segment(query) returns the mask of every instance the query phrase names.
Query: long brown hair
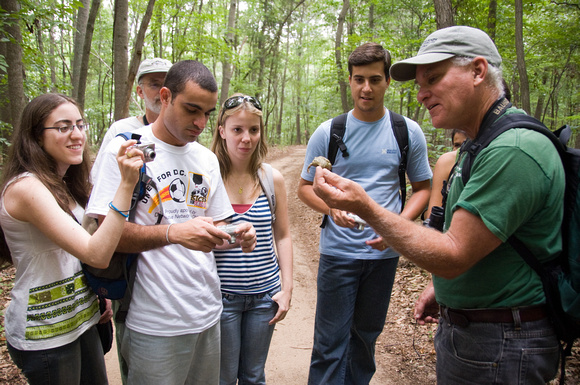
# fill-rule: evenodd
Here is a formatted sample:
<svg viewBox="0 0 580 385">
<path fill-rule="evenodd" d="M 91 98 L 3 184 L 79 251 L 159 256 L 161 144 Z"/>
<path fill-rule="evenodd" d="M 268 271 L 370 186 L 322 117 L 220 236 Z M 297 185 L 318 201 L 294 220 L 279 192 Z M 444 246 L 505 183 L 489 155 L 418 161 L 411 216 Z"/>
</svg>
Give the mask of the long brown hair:
<svg viewBox="0 0 580 385">
<path fill-rule="evenodd" d="M 61 208 L 69 215 L 73 215 L 69 207 L 73 202 L 77 202 L 84 208 L 87 204 L 91 188 L 89 180 L 90 164 L 88 145 L 85 145 L 82 162 L 77 165 L 70 165 L 63 178 L 58 174 L 56 161 L 40 146 L 40 141 L 46 120 L 53 111 L 62 104 L 69 103 L 74 105 L 80 110 L 79 106 L 75 100 L 63 94 L 50 93 L 36 97 L 23 110 L 20 126 L 14 129 L 8 158 L 4 167 L 0 189 L 0 193 L 3 193 L 7 183 L 17 176 L 25 172 L 29 172 L 35 175 L 48 189 L 53 195 Z M 10 254 L 5 252 L 6 248 L 3 231 L 0 238 L 0 265 L 6 262 L 12 263 Z"/>
<path fill-rule="evenodd" d="M 256 183 L 258 180 L 257 172 L 261 164 L 265 159 L 268 151 L 263 120 L 262 116 L 262 112 L 253 105 L 248 100 L 244 100 L 241 104 L 233 108 L 227 109 L 222 104 L 218 117 L 217 123 L 214 132 L 211 147 L 211 151 L 215 153 L 218 158 L 222 179 L 226 180 L 231 170 L 231 160 L 228 153 L 225 139 L 221 138 L 219 131 L 219 126 L 224 126 L 227 119 L 241 110 L 245 110 L 260 117 L 260 140 L 256 149 L 252 155 L 250 161 L 250 172 Z M 242 96 L 246 96 L 240 93 L 236 93 L 231 97 Z"/>
</svg>

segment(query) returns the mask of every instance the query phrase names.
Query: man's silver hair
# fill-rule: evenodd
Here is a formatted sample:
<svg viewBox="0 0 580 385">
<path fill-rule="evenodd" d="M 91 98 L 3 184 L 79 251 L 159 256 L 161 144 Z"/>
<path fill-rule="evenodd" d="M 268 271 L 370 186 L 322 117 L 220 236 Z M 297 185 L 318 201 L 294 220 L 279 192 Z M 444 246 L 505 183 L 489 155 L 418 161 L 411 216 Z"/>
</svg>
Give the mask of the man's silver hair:
<svg viewBox="0 0 580 385">
<path fill-rule="evenodd" d="M 490 89 L 498 91 L 500 95 L 497 97 L 501 97 L 505 96 L 505 88 L 504 90 L 502 71 L 501 69 L 493 65 L 488 63 L 488 73 L 486 79 L 487 85 Z M 474 59 L 470 57 L 460 56 L 456 56 L 451 59 L 454 65 L 459 66 L 466 66 L 470 64 Z"/>
</svg>

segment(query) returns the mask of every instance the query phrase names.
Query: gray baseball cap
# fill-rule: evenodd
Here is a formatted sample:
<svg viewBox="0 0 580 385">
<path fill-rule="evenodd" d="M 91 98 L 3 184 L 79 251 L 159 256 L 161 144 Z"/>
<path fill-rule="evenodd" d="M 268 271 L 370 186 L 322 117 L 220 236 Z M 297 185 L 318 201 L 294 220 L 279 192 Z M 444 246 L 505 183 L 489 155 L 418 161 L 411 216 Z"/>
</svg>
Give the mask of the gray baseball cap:
<svg viewBox="0 0 580 385">
<path fill-rule="evenodd" d="M 454 26 L 441 29 L 434 32 L 427 37 L 422 44 L 416 56 L 398 62 L 392 65 L 390 69 L 390 75 L 394 80 L 401 81 L 405 81 L 414 79 L 417 65 L 437 63 L 455 56 L 473 57 L 482 56 L 493 66 L 499 67 L 502 61 L 501 57 L 494 43 L 488 35 L 483 30 L 465 26 Z"/>
<path fill-rule="evenodd" d="M 172 63 L 168 60 L 160 58 L 155 58 L 151 59 L 146 59 L 142 61 L 138 69 L 136 78 L 138 82 L 141 77 L 146 74 L 153 73 L 167 73 L 172 65 Z"/>
</svg>

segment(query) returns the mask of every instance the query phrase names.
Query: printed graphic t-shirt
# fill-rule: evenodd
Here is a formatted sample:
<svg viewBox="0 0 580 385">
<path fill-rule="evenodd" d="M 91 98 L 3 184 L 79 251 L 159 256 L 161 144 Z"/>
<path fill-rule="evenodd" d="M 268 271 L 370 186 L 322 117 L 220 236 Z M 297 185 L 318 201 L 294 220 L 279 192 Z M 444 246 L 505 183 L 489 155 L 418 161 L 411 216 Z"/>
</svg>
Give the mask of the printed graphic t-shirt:
<svg viewBox="0 0 580 385">
<path fill-rule="evenodd" d="M 18 350 L 44 350 L 60 347 L 75 341 L 86 331 L 98 322 L 100 315 L 97 297 L 87 284 L 78 259 L 61 248 L 49 239 L 37 228 L 28 222 L 24 222 L 11 217 L 4 207 L 4 196 L 2 193 L 0 213 L 0 220 L 16 269 L 14 286 L 11 292 L 11 301 L 6 312 L 5 321 L 6 340 Z M 82 220 L 84 209 L 78 204 L 73 212 L 78 222 Z M 35 177 L 31 174 L 26 173 L 18 177 Z"/>
<path fill-rule="evenodd" d="M 133 296 L 126 324 L 131 329 L 146 334 L 161 336 L 173 336 L 201 332 L 217 323 L 222 309 L 219 278 L 213 253 L 190 250 L 176 244 L 144 252 L 139 257 Z M 142 135 L 141 143 L 155 142 L 156 159 L 147 164 L 147 174 L 153 178 L 156 188 L 149 188 L 146 195 L 137 205 L 135 223 L 145 225 L 155 225 L 159 214 L 163 214 L 162 224 L 185 222 L 196 217 L 211 217 L 216 221 L 225 219 L 234 214 L 221 178 L 218 161 L 213 153 L 198 143 L 190 143 L 184 146 L 172 146 L 158 140 L 153 134 L 149 125 L 134 132 Z M 94 165 L 96 180 L 87 210 L 88 216 L 106 215 L 109 210 L 108 204 L 112 199 L 119 184 L 120 178 L 116 157 L 117 151 L 124 139 L 116 137 L 104 151 L 102 161 Z"/>
</svg>

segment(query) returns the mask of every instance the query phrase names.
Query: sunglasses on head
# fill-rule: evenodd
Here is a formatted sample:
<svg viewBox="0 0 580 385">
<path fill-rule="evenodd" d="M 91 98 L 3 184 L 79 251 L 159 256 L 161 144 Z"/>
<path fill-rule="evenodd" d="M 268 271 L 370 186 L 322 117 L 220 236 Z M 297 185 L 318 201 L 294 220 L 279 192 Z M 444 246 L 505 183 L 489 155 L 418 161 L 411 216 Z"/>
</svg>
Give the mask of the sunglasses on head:
<svg viewBox="0 0 580 385">
<path fill-rule="evenodd" d="M 261 111 L 262 110 L 262 106 L 258 99 L 254 97 L 248 96 L 235 96 L 228 99 L 224 102 L 224 108 L 227 109 L 231 109 L 236 107 L 243 103 L 244 101 L 248 101 L 249 102 L 256 108 Z"/>
</svg>

